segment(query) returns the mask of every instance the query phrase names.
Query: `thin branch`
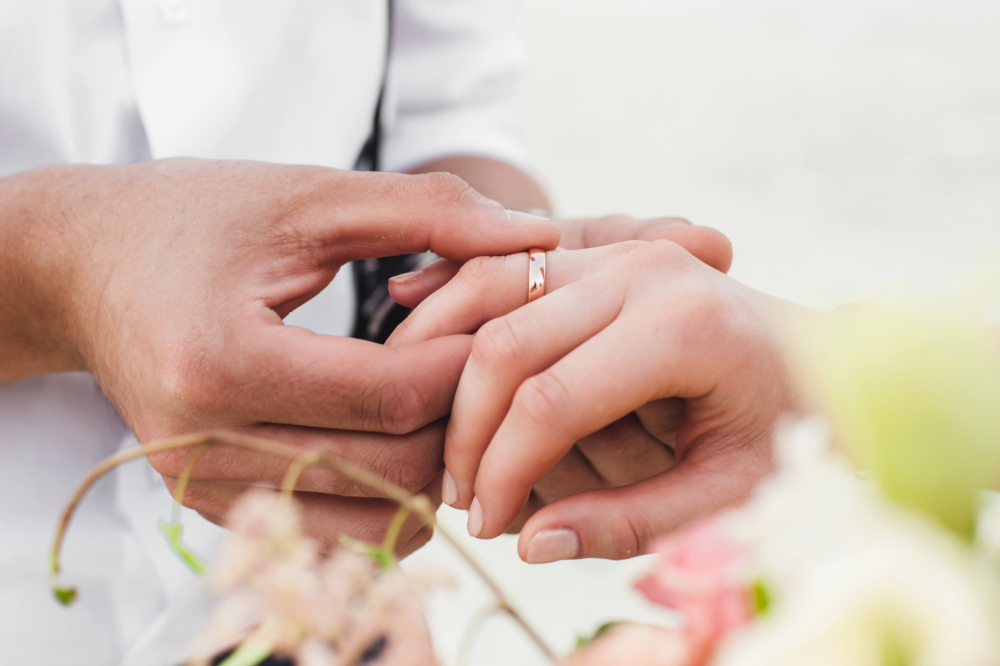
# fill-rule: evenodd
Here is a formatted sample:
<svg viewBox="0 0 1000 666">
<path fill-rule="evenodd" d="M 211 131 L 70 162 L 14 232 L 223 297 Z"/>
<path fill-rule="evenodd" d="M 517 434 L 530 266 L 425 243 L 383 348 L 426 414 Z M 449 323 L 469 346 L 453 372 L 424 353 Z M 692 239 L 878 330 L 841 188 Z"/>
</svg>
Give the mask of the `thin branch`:
<svg viewBox="0 0 1000 666">
<path fill-rule="evenodd" d="M 456 659 L 456 666 L 466 666 L 471 659 L 472 649 L 477 638 L 488 620 L 497 613 L 504 612 L 504 610 L 495 600 L 480 608 L 473 616 L 466 628 L 459 645 L 458 653 Z"/>
<path fill-rule="evenodd" d="M 377 491 L 398 503 L 420 518 L 426 526 L 436 529 L 497 598 L 497 607 L 510 615 L 530 639 L 549 660 L 555 661 L 555 654 L 531 625 L 510 603 L 497 582 L 473 555 L 445 528 L 437 523 L 435 511 L 429 500 L 424 495 L 414 495 L 374 474 L 356 467 L 324 452 L 314 452 L 316 457 L 314 463 L 332 470 L 350 479 Z M 63 511 L 51 551 L 51 574 L 55 588 L 55 577 L 60 571 L 59 558 L 67 527 L 76 508 L 90 487 L 107 472 L 125 462 L 146 455 L 192 446 L 229 445 L 298 462 L 306 458 L 300 449 L 268 440 L 227 433 L 191 434 L 151 443 L 116 453 L 98 464 L 84 479 Z"/>
<path fill-rule="evenodd" d="M 386 532 L 383 542 L 383 550 L 389 553 L 394 553 L 396 544 L 400 533 L 410 513 L 409 509 L 405 506 L 401 506 L 394 516 Z"/>
<path fill-rule="evenodd" d="M 92 469 L 78 487 L 65 507 L 61 516 L 51 551 L 50 564 L 50 570 L 53 575 L 60 572 L 59 557 L 64 537 L 69 522 L 75 510 L 85 494 L 94 483 L 106 473 L 124 462 L 147 455 L 203 443 L 211 445 L 211 438 L 201 434 L 194 434 L 154 443 L 118 452 L 105 459 Z"/>
<path fill-rule="evenodd" d="M 188 483 L 195 464 L 208 449 L 208 445 L 199 445 L 190 453 L 178 478 L 174 493 L 174 505 L 171 520 L 172 524 L 179 524 L 182 505 Z"/>
<path fill-rule="evenodd" d="M 307 451 L 293 461 L 286 472 L 282 482 L 281 491 L 287 498 L 291 499 L 298 482 L 299 477 L 306 467 L 315 464 L 319 461 L 320 457 L 318 453 L 314 451 Z"/>
</svg>

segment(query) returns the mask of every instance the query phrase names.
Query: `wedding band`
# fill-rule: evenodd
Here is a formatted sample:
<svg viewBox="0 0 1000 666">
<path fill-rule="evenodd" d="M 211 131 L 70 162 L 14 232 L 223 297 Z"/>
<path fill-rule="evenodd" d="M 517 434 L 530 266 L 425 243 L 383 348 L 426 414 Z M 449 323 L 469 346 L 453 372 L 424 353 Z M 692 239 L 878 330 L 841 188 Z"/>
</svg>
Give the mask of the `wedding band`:
<svg viewBox="0 0 1000 666">
<path fill-rule="evenodd" d="M 544 295 L 545 291 L 545 272 L 546 254 L 544 250 L 537 248 L 533 248 L 528 251 L 529 264 L 528 281 L 528 304 Z"/>
</svg>

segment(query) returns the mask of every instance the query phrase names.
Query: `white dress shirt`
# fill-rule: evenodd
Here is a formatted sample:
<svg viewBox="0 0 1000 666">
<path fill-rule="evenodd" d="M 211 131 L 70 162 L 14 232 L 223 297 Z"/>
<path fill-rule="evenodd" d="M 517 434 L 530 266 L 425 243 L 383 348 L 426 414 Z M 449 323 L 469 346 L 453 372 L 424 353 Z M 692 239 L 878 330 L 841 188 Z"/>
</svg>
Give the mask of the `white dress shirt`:
<svg viewBox="0 0 1000 666">
<path fill-rule="evenodd" d="M 182 155 L 224 159 L 235 158 L 351 168 L 370 130 L 384 65 L 387 14 L 384 2 L 367 0 L 7 0 L 0 4 L 0 176 L 60 162 L 111 164 Z M 158 476 L 142 459 L 105 478 L 85 499 L 69 531 L 64 552 L 64 582 L 78 586 L 81 598 L 69 610 L 54 603 L 47 586 L 48 550 L 61 508 L 86 472 L 102 458 L 131 443 L 128 430 L 89 374 L 74 373 L 38 377 L 0 386 L 0 658 L 4 663 L 79 666 L 119 664 L 158 666 L 178 664 L 208 605 L 203 585 L 169 553 L 155 526 L 158 519 L 169 515 L 171 500 Z M 517 127 L 516 79 L 525 59 L 513 18 L 513 0 L 396 0 L 384 120 L 383 169 L 397 170 L 448 154 L 482 154 L 523 166 L 527 160 Z M 346 335 L 352 319 L 351 271 L 342 271 L 329 288 L 287 320 L 326 334 Z M 187 510 L 184 517 L 186 541 L 209 557 L 221 531 Z"/>
</svg>

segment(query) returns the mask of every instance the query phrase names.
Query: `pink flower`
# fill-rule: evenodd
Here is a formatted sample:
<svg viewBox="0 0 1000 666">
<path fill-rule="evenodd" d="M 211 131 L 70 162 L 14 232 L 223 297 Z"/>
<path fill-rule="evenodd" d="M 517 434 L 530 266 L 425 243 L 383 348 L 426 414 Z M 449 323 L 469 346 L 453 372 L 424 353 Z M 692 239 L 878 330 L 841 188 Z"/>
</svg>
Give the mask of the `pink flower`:
<svg viewBox="0 0 1000 666">
<path fill-rule="evenodd" d="M 752 618 L 750 591 L 738 579 L 739 566 L 744 558 L 744 553 L 724 538 L 717 518 L 710 518 L 696 523 L 684 530 L 660 541 L 655 548 L 658 558 L 655 569 L 638 581 L 635 587 L 651 601 L 680 611 L 687 616 L 686 632 L 694 653 L 702 658 L 708 655 L 717 641 Z"/>
<path fill-rule="evenodd" d="M 212 657 L 240 643 L 257 651 L 295 657 L 299 666 L 333 666 L 357 663 L 363 657 L 403 666 L 434 666 L 436 662 L 418 590 L 428 588 L 427 582 L 407 576 L 397 568 L 383 569 L 369 556 L 342 547 L 325 556 L 317 543 L 303 532 L 299 505 L 276 493 L 262 490 L 247 492 L 231 510 L 226 524 L 232 531 L 211 571 L 213 590 L 225 596 L 217 606 L 204 632 L 192 649 L 195 663 L 207 664 Z"/>
</svg>

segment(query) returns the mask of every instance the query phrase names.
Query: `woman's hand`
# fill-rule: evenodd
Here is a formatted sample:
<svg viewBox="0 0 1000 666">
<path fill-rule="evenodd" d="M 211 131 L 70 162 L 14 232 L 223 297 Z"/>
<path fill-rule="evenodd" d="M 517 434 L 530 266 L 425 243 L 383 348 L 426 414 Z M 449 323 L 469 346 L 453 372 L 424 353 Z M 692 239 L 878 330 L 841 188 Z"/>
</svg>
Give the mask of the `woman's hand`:
<svg viewBox="0 0 1000 666">
<path fill-rule="evenodd" d="M 517 533 L 535 512 L 554 501 L 585 491 L 624 486 L 655 476 L 673 465 L 674 416 L 683 406 L 676 401 L 666 401 L 668 409 L 644 410 L 644 420 L 633 413 L 581 440 L 534 485 L 526 505 L 507 533 Z M 599 247 L 630 240 L 673 240 L 705 263 L 725 273 L 732 262 L 732 245 L 723 234 L 712 228 L 695 226 L 685 219 L 677 217 L 636 218 L 618 213 L 592 218 L 556 219 L 562 234 L 560 248 L 581 249 Z M 407 306 L 414 307 L 430 293 L 445 284 L 458 272 L 459 264 L 442 259 L 431 268 L 424 270 L 419 280 L 408 282 L 406 275 L 396 279 L 393 293 Z"/>
<path fill-rule="evenodd" d="M 479 328 L 457 391 L 446 436 L 444 501 L 470 511 L 469 532 L 484 539 L 500 534 L 518 517 L 534 484 L 578 442 L 636 411 L 636 418 L 674 444 L 677 465 L 647 480 L 623 487 L 593 490 L 557 501 L 537 512 L 523 527 L 518 551 L 528 562 L 591 556 L 617 558 L 641 554 L 654 537 L 715 508 L 744 498 L 756 480 L 770 468 L 770 432 L 776 416 L 795 407 L 795 396 L 786 372 L 773 322 L 793 307 L 745 287 L 698 260 L 672 241 L 623 243 L 591 250 L 549 252 L 547 258 L 546 296 L 526 306 L 527 255 L 475 259 L 464 266 L 446 286 L 427 298 L 389 341 L 396 346 Z M 420 291 L 420 276 L 393 288 L 398 299 Z M 615 451 L 611 457 L 626 461 L 632 450 Z"/>
</svg>

